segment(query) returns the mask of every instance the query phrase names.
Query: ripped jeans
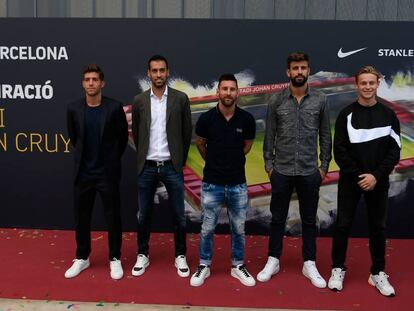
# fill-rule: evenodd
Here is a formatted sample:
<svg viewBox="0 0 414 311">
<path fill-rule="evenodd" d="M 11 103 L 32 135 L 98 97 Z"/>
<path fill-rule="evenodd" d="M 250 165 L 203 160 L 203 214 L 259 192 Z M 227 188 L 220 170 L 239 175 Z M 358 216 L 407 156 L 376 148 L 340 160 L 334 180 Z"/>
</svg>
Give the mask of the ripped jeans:
<svg viewBox="0 0 414 311">
<path fill-rule="evenodd" d="M 236 266 L 244 263 L 245 238 L 245 226 L 246 214 L 248 203 L 247 187 L 246 183 L 235 185 L 220 185 L 205 183 L 203 181 L 201 193 L 202 223 L 200 237 L 200 264 L 206 265 L 210 265 L 212 261 L 214 232 L 217 224 L 219 215 L 222 207 L 227 205 L 227 212 L 229 219 L 231 235 L 232 265 Z"/>
</svg>

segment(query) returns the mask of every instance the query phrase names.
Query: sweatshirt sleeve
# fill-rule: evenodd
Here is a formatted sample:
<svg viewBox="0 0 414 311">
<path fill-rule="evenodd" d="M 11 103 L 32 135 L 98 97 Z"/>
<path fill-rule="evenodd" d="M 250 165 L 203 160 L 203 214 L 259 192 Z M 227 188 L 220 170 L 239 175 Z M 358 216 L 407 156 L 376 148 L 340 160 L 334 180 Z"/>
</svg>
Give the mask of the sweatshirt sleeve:
<svg viewBox="0 0 414 311">
<path fill-rule="evenodd" d="M 400 159 L 401 148 L 400 133 L 400 125 L 399 121 L 394 112 L 392 112 L 391 130 L 389 138 L 388 149 L 386 155 L 383 160 L 378 167 L 373 173 L 377 181 L 384 179 L 382 178 L 387 178 L 394 168 L 398 163 Z"/>
</svg>

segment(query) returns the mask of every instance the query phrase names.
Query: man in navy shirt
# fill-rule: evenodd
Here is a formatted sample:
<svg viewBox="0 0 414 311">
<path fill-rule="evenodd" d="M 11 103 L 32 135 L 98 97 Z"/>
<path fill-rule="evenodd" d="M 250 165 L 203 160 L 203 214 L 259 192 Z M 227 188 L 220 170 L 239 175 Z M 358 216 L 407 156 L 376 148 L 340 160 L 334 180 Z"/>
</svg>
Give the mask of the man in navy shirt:
<svg viewBox="0 0 414 311">
<path fill-rule="evenodd" d="M 255 280 L 248 272 L 244 263 L 245 235 L 244 231 L 248 198 L 247 187 L 245 175 L 245 156 L 251 149 L 255 135 L 255 121 L 252 115 L 246 111 L 239 108 L 236 103 L 239 94 L 237 81 L 233 74 L 223 74 L 219 80 L 217 94 L 219 101 L 216 106 L 201 115 L 196 125 L 197 145 L 199 151 L 205 162 L 203 182 L 201 191 L 202 223 L 200 238 L 200 263 L 190 282 L 191 286 L 199 286 L 203 284 L 206 278 L 210 276 L 210 269 L 213 253 L 213 238 L 221 208 L 226 205 L 230 224 L 232 253 L 232 262 L 231 275 L 239 280 L 244 286 L 255 286 Z"/>
</svg>

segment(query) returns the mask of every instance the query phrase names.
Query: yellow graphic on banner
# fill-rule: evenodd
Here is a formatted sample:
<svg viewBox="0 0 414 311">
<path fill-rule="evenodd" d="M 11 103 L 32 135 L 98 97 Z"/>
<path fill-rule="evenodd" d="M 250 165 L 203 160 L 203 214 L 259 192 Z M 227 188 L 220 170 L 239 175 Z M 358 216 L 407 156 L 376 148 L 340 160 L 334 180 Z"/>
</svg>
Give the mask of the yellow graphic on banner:
<svg viewBox="0 0 414 311">
<path fill-rule="evenodd" d="M 31 133 L 19 132 L 14 137 L 14 146 L 16 151 L 22 153 L 26 152 L 55 153 L 61 152 L 66 153 L 70 153 L 69 147 L 70 139 L 59 133 Z M 0 133 L 0 151 L 8 152 L 8 137 L 7 133 Z M 5 109 L 1 107 L 0 112 L 0 128 L 5 128 Z"/>
</svg>

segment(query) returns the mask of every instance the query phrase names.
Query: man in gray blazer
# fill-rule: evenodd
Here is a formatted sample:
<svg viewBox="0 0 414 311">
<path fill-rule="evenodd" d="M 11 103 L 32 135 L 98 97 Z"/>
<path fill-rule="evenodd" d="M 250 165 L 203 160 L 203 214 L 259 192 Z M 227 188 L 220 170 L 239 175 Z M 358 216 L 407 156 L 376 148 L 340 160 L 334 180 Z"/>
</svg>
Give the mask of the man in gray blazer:
<svg viewBox="0 0 414 311">
<path fill-rule="evenodd" d="M 132 270 L 132 275 L 141 276 L 149 265 L 149 241 L 151 230 L 151 220 L 154 196 L 157 186 L 160 181 L 166 186 L 173 215 L 175 246 L 175 265 L 179 276 L 188 277 L 190 272 L 186 260 L 186 219 L 184 213 L 184 182 L 182 170 L 186 162 L 192 135 L 192 127 L 190 105 L 189 100 L 186 94 L 167 86 L 169 72 L 167 59 L 160 55 L 154 55 L 149 59 L 147 74 L 151 81 L 151 88 L 135 97 L 132 112 L 132 131 L 137 153 L 138 181 L 138 198 L 139 210 L 137 215 L 138 219 L 138 235 L 137 239 L 138 247 L 137 261 Z"/>
</svg>

